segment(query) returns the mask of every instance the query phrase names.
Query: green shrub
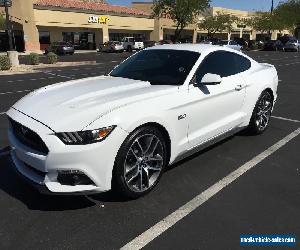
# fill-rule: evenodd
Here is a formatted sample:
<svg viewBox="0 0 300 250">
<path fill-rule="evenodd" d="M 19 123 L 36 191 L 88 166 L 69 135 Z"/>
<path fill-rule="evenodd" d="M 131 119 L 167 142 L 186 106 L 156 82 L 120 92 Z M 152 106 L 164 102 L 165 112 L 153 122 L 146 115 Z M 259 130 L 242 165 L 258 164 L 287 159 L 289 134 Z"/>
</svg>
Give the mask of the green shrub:
<svg viewBox="0 0 300 250">
<path fill-rule="evenodd" d="M 253 44 L 251 49 L 253 50 L 257 50 L 258 49 L 258 45 L 257 44 Z"/>
<path fill-rule="evenodd" d="M 32 65 L 38 65 L 39 63 L 39 55 L 36 53 L 30 53 L 29 58 L 29 63 Z"/>
<path fill-rule="evenodd" d="M 9 58 L 10 57 L 3 55 L 5 56 L 0 56 L 0 69 L 3 70 L 9 70 L 11 68 L 11 64 Z"/>
<path fill-rule="evenodd" d="M 57 63 L 58 59 L 58 57 L 55 53 L 51 52 L 47 54 L 47 63 L 49 64 L 53 64 Z"/>
</svg>

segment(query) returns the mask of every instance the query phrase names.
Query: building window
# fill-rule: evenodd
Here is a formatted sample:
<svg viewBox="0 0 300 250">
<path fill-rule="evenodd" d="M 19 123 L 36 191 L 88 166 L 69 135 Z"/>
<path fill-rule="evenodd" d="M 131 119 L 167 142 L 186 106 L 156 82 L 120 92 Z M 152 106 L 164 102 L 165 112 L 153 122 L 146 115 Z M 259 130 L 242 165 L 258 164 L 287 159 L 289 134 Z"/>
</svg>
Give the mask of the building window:
<svg viewBox="0 0 300 250">
<path fill-rule="evenodd" d="M 39 40 L 40 44 L 50 44 L 50 32 L 44 31 L 39 31 Z"/>
<path fill-rule="evenodd" d="M 74 45 L 75 49 L 83 49 L 92 50 L 96 48 L 95 39 L 95 33 L 93 32 L 63 32 L 63 41 L 72 43 Z"/>
<path fill-rule="evenodd" d="M 123 33 L 110 33 L 109 36 L 109 40 L 112 41 L 123 41 L 121 40 L 125 37 L 129 37 L 140 38 L 143 40 L 146 40 L 146 35 L 144 34 L 139 34 Z"/>
</svg>

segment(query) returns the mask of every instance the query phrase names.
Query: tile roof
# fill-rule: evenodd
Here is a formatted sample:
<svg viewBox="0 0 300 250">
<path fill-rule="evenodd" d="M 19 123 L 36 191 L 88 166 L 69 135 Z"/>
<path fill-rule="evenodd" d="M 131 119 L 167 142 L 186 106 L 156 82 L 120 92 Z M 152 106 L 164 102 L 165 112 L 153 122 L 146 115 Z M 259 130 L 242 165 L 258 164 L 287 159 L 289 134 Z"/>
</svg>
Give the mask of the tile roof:
<svg viewBox="0 0 300 250">
<path fill-rule="evenodd" d="M 46 7 L 57 7 L 71 9 L 77 9 L 88 10 L 101 11 L 111 13 L 127 14 L 132 15 L 136 15 L 149 16 L 149 14 L 143 11 L 128 7 L 122 6 L 112 5 L 104 3 L 88 2 L 86 2 L 78 0 L 39 0 L 35 2 L 36 7 L 37 6 Z"/>
</svg>

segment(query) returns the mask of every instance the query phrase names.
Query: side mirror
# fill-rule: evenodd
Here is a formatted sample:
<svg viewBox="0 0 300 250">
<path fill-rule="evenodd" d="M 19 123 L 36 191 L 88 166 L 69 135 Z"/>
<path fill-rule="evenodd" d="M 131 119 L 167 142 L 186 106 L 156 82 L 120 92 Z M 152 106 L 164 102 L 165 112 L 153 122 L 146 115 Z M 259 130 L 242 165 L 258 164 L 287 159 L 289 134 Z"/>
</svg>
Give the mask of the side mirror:
<svg viewBox="0 0 300 250">
<path fill-rule="evenodd" d="M 201 84 L 204 85 L 216 85 L 221 83 L 222 79 L 220 75 L 208 73 L 206 74 L 205 74 L 201 80 Z"/>
</svg>

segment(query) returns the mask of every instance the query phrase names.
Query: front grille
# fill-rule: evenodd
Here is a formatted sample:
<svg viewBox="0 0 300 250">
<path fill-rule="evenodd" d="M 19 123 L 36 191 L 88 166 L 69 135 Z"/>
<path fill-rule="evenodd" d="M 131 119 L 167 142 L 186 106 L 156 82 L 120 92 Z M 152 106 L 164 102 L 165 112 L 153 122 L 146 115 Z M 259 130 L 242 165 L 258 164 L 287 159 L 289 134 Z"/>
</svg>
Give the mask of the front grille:
<svg viewBox="0 0 300 250">
<path fill-rule="evenodd" d="M 10 120 L 11 127 L 16 138 L 23 144 L 37 151 L 42 153 L 47 154 L 49 153 L 49 150 L 39 135 L 38 135 L 33 131 L 19 123 L 9 118 L 9 122 Z"/>
</svg>

